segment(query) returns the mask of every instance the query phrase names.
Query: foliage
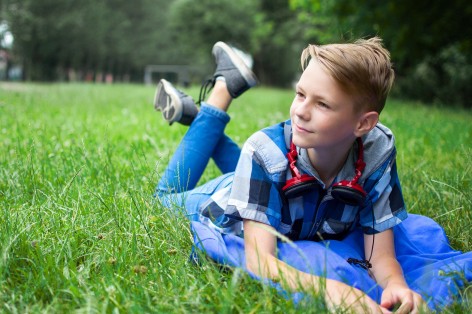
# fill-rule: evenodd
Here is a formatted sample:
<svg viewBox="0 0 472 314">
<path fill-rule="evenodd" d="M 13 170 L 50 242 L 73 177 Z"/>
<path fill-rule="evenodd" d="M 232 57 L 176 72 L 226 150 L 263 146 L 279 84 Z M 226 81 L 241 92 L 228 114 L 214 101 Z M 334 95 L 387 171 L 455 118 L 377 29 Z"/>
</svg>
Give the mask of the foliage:
<svg viewBox="0 0 472 314">
<path fill-rule="evenodd" d="M 192 242 L 188 222 L 171 208 L 164 208 L 151 197 L 159 176 L 186 129 L 174 124 L 171 128 L 152 108 L 153 88 L 139 85 L 65 84 L 0 84 L 0 312 L 15 313 L 42 312 L 62 313 L 77 312 L 240 313 L 323 313 L 319 299 L 314 296 L 297 305 L 272 288 L 252 279 L 240 270 L 223 271 L 207 260 L 196 266 L 188 261 Z M 471 177 L 472 137 L 471 112 L 432 107 L 416 103 L 390 100 L 382 114 L 382 121 L 395 132 L 398 146 L 398 166 L 406 202 L 410 212 L 428 215 L 444 226 L 454 248 L 468 251 L 472 250 L 471 213 L 472 186 Z M 229 112 L 233 119 L 226 132 L 240 144 L 256 130 L 287 118 L 293 91 L 256 88 L 236 99 Z M 444 313 L 471 313 L 472 305 L 468 302 L 455 304 Z M 201 181 L 208 181 L 220 173 L 212 163 Z M 194 97 L 198 95 L 198 88 L 187 90 Z"/>
<path fill-rule="evenodd" d="M 471 55 L 466 55 L 462 53 L 458 45 L 454 45 L 443 48 L 437 55 L 430 55 L 422 61 L 413 69 L 408 77 L 401 78 L 395 92 L 397 95 L 405 97 L 405 95 L 428 102 L 449 106 L 459 104 L 465 107 L 472 108 L 472 102 L 468 101 L 472 98 L 472 90 L 469 83 L 472 82 L 472 59 Z"/>
<path fill-rule="evenodd" d="M 272 27 L 265 37 L 260 39 L 260 47 L 255 57 L 256 58 L 257 74 L 264 83 L 276 86 L 287 86 L 297 79 L 300 71 L 300 54 L 302 50 L 307 44 L 310 28 L 308 25 L 312 26 L 312 24 L 301 22 L 296 11 L 288 10 L 287 0 L 277 0 L 273 1 L 265 0 L 262 3 L 262 9 L 266 16 Z"/>
</svg>

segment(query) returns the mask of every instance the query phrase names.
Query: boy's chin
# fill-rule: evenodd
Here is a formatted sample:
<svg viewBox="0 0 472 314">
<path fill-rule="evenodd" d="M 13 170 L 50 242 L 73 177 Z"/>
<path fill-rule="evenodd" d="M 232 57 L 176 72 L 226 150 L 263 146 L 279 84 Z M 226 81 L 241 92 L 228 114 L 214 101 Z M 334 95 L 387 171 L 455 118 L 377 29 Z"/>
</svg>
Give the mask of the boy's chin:
<svg viewBox="0 0 472 314">
<path fill-rule="evenodd" d="M 294 143 L 297 147 L 305 149 L 313 148 L 314 144 L 314 143 L 302 138 L 294 136 L 292 139 L 293 145 Z"/>
</svg>

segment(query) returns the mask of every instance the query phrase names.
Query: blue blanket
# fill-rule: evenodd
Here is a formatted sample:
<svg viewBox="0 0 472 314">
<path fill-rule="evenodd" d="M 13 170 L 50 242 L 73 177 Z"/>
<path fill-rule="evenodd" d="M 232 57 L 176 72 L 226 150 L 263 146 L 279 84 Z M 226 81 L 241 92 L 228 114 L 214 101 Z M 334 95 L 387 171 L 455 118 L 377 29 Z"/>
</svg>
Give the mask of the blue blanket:
<svg viewBox="0 0 472 314">
<path fill-rule="evenodd" d="M 452 249 L 443 229 L 431 219 L 423 216 L 410 214 L 404 222 L 394 228 L 396 254 L 410 288 L 421 294 L 431 309 L 437 310 L 458 300 L 460 289 L 472 280 L 472 252 L 463 253 Z M 346 260 L 351 257 L 363 260 L 363 237 L 361 231 L 352 233 L 342 241 L 332 240 L 320 242 L 306 241 L 297 241 L 293 243 L 278 242 L 279 258 L 295 268 L 308 273 L 342 281 L 363 291 L 379 303 L 382 290 L 369 276 L 366 270 L 359 266 L 349 264 Z M 195 247 L 204 252 L 213 260 L 221 264 L 245 269 L 244 240 L 238 236 L 221 234 L 194 220 L 191 224 Z M 294 300 L 298 299 L 297 294 L 293 294 Z"/>
</svg>

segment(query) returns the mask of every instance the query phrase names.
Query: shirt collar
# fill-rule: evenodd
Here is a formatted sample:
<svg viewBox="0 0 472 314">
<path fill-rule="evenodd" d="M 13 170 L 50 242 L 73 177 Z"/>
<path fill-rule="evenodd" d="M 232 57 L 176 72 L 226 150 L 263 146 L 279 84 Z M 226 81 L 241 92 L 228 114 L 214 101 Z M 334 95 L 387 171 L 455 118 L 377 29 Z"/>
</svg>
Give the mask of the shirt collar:
<svg viewBox="0 0 472 314">
<path fill-rule="evenodd" d="M 355 142 L 351 148 L 349 152 L 348 156 L 343 166 L 334 179 L 333 184 L 339 182 L 343 180 L 352 180 L 355 175 L 355 163 L 357 159 L 357 142 Z M 312 165 L 309 159 L 308 150 L 304 148 L 297 147 L 297 151 L 299 156 L 297 161 L 298 167 L 308 174 L 315 177 L 325 190 L 326 189 L 325 185 L 320 178 L 320 177 L 316 170 Z"/>
</svg>

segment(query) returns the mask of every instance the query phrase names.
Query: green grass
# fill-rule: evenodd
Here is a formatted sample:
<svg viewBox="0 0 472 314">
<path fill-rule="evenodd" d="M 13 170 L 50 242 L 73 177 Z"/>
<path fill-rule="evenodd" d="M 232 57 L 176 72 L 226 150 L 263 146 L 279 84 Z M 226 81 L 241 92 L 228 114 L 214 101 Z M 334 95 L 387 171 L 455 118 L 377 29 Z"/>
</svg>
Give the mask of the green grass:
<svg viewBox="0 0 472 314">
<path fill-rule="evenodd" d="M 274 290 L 238 271 L 223 272 L 209 261 L 197 266 L 188 262 L 192 242 L 188 222 L 153 203 L 152 195 L 159 176 L 186 129 L 176 124 L 169 128 L 151 106 L 155 87 L 130 85 L 44 84 L 0 84 L 0 311 L 9 313 L 40 312 L 204 312 L 231 313 L 264 312 L 271 313 L 320 312 L 319 303 L 309 300 L 297 307 Z M 405 196 L 410 212 L 428 215 L 444 226 L 454 248 L 465 251 L 472 250 L 471 201 L 472 115 L 470 111 L 427 107 L 416 103 L 391 100 L 382 116 L 382 121 L 394 131 L 397 139 L 399 172 Z M 287 118 L 289 106 L 293 95 L 292 91 L 257 88 L 235 101 L 229 112 L 233 120 L 226 132 L 240 144 L 254 131 Z M 445 312 L 469 312 L 470 304 L 455 304 Z M 201 181 L 206 181 L 218 175 L 216 167 L 211 164 Z M 190 93 L 196 97 L 199 90 L 191 88 Z M 465 297 L 472 297 L 471 292 L 464 292 Z"/>
</svg>

